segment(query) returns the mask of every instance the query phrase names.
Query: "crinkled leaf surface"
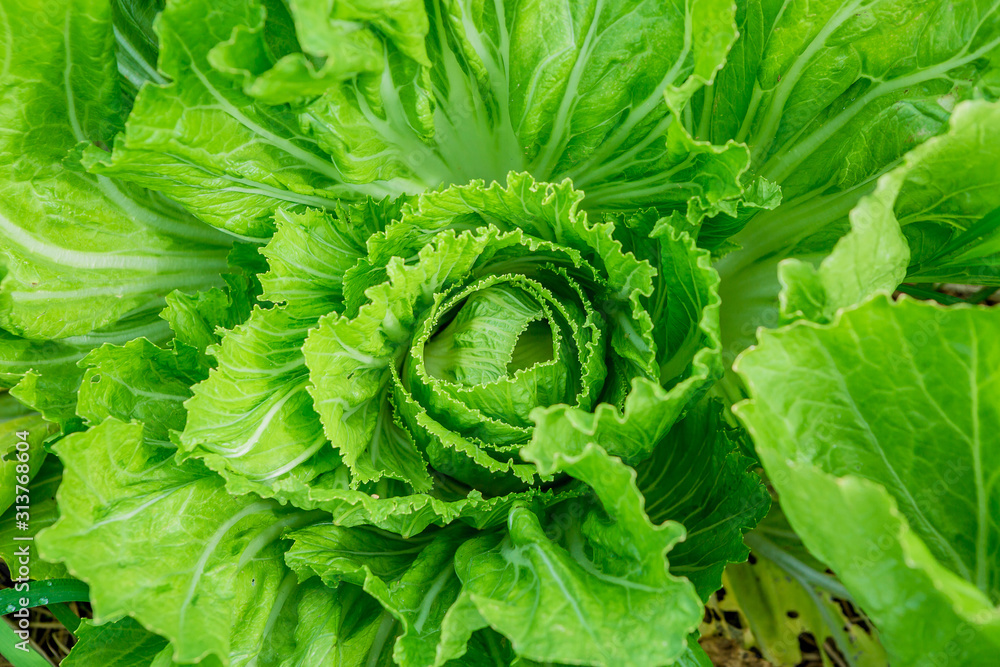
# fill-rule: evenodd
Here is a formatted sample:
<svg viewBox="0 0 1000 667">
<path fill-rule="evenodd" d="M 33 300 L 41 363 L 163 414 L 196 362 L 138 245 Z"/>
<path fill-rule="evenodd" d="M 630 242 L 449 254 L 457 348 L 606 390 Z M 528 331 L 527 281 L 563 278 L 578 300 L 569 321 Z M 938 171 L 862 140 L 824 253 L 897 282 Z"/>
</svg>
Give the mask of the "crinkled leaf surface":
<svg viewBox="0 0 1000 667">
<path fill-rule="evenodd" d="M 723 405 L 716 401 L 703 401 L 690 411 L 656 447 L 650 458 L 636 466 L 638 488 L 645 499 L 645 512 L 655 524 L 671 519 L 685 526 L 688 538 L 674 547 L 670 554 L 671 573 L 690 579 L 703 600 L 721 586 L 722 573 L 728 564 L 746 561 L 748 551 L 741 538 L 767 514 L 771 497 L 753 469 L 755 463 L 742 452 L 752 446 L 745 432 L 726 423 Z"/>
<path fill-rule="evenodd" d="M 281 210 L 276 217 L 278 232 L 262 251 L 271 269 L 261 277 L 263 298 L 280 304 L 275 307 L 254 309 L 247 321 L 232 329 L 220 343 L 207 349 L 217 366 L 205 382 L 194 388 L 194 397 L 186 406 L 190 417 L 179 442 L 185 455 L 203 458 L 209 466 L 226 476 L 233 491 L 254 490 L 264 495 L 288 498 L 316 477 L 339 467 L 341 461 L 326 439 L 307 388 L 308 372 L 301 348 L 309 331 L 323 314 L 343 309 L 343 276 L 366 252 L 365 240 L 383 228 L 398 210 L 398 205 L 389 201 L 341 207 L 331 214 L 311 209 L 301 214 Z"/>
<path fill-rule="evenodd" d="M 0 386 L 11 387 L 10 394 L 24 404 L 39 412 L 49 420 L 60 424 L 65 431 L 78 430 L 80 420 L 76 413 L 78 393 L 85 370 L 78 365 L 92 350 L 106 344 L 120 345 L 140 337 L 161 344 L 170 338 L 170 330 L 166 323 L 140 314 L 137 318 L 128 318 L 106 328 L 86 334 L 54 341 L 32 340 L 12 335 L 0 330 Z"/>
<path fill-rule="evenodd" d="M 684 532 L 677 523 L 654 528 L 639 510 L 646 527 L 631 523 L 626 509 L 638 495 L 624 487 L 610 521 L 585 510 L 575 516 L 555 517 L 553 525 L 543 526 L 536 515 L 520 507 L 510 513 L 506 537 L 488 536 L 464 543 L 459 555 L 459 573 L 472 604 L 485 621 L 511 639 L 518 653 L 535 660 L 606 665 L 655 665 L 671 661 L 684 652 L 686 636 L 696 626 L 702 611 L 691 583 L 669 576 L 663 554 Z M 547 531 L 561 536 L 562 546 L 547 535 Z M 585 543 L 593 550 L 589 555 Z"/>
<path fill-rule="evenodd" d="M 137 311 L 152 312 L 162 307 L 163 297 L 173 289 L 195 290 L 220 282 L 228 240 L 178 209 L 176 205 L 146 190 L 84 173 L 75 149 L 79 143 L 109 142 L 123 122 L 114 60 L 110 4 L 76 0 L 37 10 L 31 6 L 9 6 L 0 31 L 6 50 L 0 118 L 4 127 L 0 147 L 0 274 L 0 325 L 11 333 L 35 340 L 84 335 Z"/>
<path fill-rule="evenodd" d="M 86 369 L 78 396 L 77 412 L 92 426 L 111 416 L 124 421 L 135 419 L 144 423 L 148 439 L 168 443 L 169 431 L 182 429 L 186 418 L 183 403 L 190 395 L 190 386 L 204 377 L 207 371 L 192 348 L 182 347 L 176 350 L 169 350 L 158 347 L 145 338 L 137 338 L 121 346 L 105 345 L 91 352 L 80 362 Z"/>
<path fill-rule="evenodd" d="M 163 80 L 144 86 L 139 92 L 124 132 L 116 137 L 113 155 L 91 149 L 84 157 L 90 171 L 120 178 L 166 193 L 203 220 L 242 237 L 266 237 L 274 230 L 271 216 L 278 207 L 289 204 L 323 206 L 332 202 L 330 189 L 340 182 L 339 172 L 315 142 L 301 135 L 291 112 L 256 105 L 224 75 L 208 65 L 208 53 L 216 45 L 229 39 L 235 29 L 261 28 L 265 12 L 259 4 L 229 0 L 210 6 L 194 0 L 170 2 L 155 23 L 160 46 L 158 68 Z M 266 50 L 253 56 L 267 57 Z"/>
<path fill-rule="evenodd" d="M 274 502 L 248 496 L 229 496 L 221 479 L 194 465 L 176 466 L 171 450 L 144 442 L 142 425 L 127 424 L 111 418 L 89 431 L 64 438 L 56 448 L 65 469 L 58 495 L 61 513 L 58 521 L 37 538 L 40 550 L 45 559 L 64 562 L 71 573 L 91 584 L 96 621 L 111 620 L 122 614 L 132 615 L 148 628 L 172 641 L 177 660 L 188 663 L 214 653 L 224 664 L 246 664 L 267 639 L 268 616 L 281 595 L 285 574 L 279 537 L 285 528 L 313 520 L 310 515 L 284 510 Z"/>
<path fill-rule="evenodd" d="M 571 178 L 589 191 L 593 207 L 623 209 L 640 204 L 698 212 L 695 217 L 733 209 L 743 190 L 739 180 L 748 163 L 745 148 L 733 144 L 717 146 L 695 141 L 676 117 L 692 94 L 713 78 L 736 35 L 731 4 L 717 0 L 673 0 L 659 5 L 640 1 L 537 6 L 524 2 L 399 2 L 323 5 L 306 2 L 268 3 L 227 1 L 208 8 L 196 0 L 170 2 L 155 24 L 159 42 L 158 73 L 130 65 L 128 72 L 150 82 L 138 94 L 125 131 L 116 141 L 113 156 L 90 150 L 85 159 L 90 171 L 117 176 L 165 192 L 207 222 L 243 236 L 266 237 L 274 230 L 269 216 L 279 207 L 330 206 L 335 198 L 399 195 L 477 179 L 502 180 L 510 170 L 527 171 L 546 182 Z M 633 66 L 619 67 L 626 56 Z"/>
</svg>

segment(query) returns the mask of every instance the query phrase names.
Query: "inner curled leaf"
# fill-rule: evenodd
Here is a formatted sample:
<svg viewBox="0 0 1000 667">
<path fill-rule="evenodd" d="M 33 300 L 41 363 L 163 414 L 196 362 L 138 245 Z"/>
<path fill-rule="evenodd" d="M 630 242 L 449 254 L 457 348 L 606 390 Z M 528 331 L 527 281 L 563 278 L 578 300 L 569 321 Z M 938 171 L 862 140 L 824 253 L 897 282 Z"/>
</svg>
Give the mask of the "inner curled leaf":
<svg viewBox="0 0 1000 667">
<path fill-rule="evenodd" d="M 445 314 L 444 319 L 451 318 L 446 324 L 440 324 L 433 335 L 423 347 L 423 361 L 428 374 L 433 378 L 471 386 L 486 384 L 511 375 L 517 370 L 530 368 L 537 362 L 552 361 L 557 353 L 552 347 L 559 334 L 546 318 L 545 310 L 530 295 L 515 287 L 498 286 L 486 288 L 472 293 L 462 302 Z M 515 352 L 519 356 L 515 365 Z"/>
</svg>

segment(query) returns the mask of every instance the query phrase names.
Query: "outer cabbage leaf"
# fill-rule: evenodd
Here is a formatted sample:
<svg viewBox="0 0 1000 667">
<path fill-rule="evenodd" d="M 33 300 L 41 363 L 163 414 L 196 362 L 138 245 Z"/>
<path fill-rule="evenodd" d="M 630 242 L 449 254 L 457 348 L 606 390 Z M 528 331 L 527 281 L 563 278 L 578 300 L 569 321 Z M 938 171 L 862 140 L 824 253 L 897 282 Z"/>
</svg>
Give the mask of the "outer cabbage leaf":
<svg viewBox="0 0 1000 667">
<path fill-rule="evenodd" d="M 287 15 L 278 7 L 268 4 L 268 22 L 263 30 L 250 28 L 238 31 L 228 40 L 217 45 L 209 54 L 209 60 L 215 68 L 240 80 L 246 94 L 266 104 L 279 105 L 288 102 L 306 102 L 342 82 L 364 74 L 378 72 L 383 68 L 386 46 L 421 64 L 429 64 L 424 42 L 428 27 L 427 15 L 421 0 L 385 0 L 360 4 L 342 4 L 331 6 L 300 0 L 294 0 L 287 5 Z M 272 59 L 261 59 L 252 57 L 262 45 L 266 49 L 275 39 L 273 33 L 280 31 L 290 43 L 287 54 L 270 48 Z"/>
<path fill-rule="evenodd" d="M 898 191 L 892 200 L 882 199 L 901 227 L 911 249 L 906 275 L 908 282 L 955 282 L 988 285 L 1000 284 L 998 269 L 1000 242 L 997 232 L 997 210 L 1000 206 L 997 185 L 1000 181 L 1000 157 L 996 143 L 990 137 L 1000 130 L 1000 104 L 977 101 L 958 104 L 952 116 L 948 133 L 927 142 L 907 155 L 902 166 L 894 174 L 899 181 Z"/>
<path fill-rule="evenodd" d="M 121 346 L 105 345 L 91 352 L 79 363 L 86 368 L 78 396 L 77 413 L 91 425 L 99 424 L 110 416 L 125 421 L 134 419 L 144 423 L 148 440 L 168 444 L 169 431 L 183 429 L 187 417 L 182 404 L 190 395 L 190 386 L 206 376 L 208 370 L 200 363 L 194 349 L 182 346 L 175 350 L 168 350 L 158 347 L 145 338 L 137 338 Z"/>
<path fill-rule="evenodd" d="M 263 29 L 265 10 L 258 4 L 230 0 L 210 6 L 189 0 L 171 1 L 155 22 L 160 44 L 158 71 L 168 80 L 161 85 L 147 84 L 139 92 L 124 132 L 116 137 L 112 156 L 91 149 L 84 158 L 91 172 L 116 176 L 164 192 L 208 223 L 244 237 L 268 237 L 274 228 L 270 218 L 278 207 L 290 204 L 324 206 L 342 192 L 335 189 L 342 180 L 340 173 L 315 142 L 299 134 L 295 117 L 285 109 L 260 107 L 208 63 L 210 49 L 229 38 L 235 29 Z M 259 45 L 263 51 L 252 54 L 256 58 L 270 57 L 265 45 Z"/>
<path fill-rule="evenodd" d="M 43 446 L 47 438 L 55 432 L 55 426 L 35 414 L 30 414 L 18 418 L 0 423 L 0 515 L 14 503 L 17 472 L 18 465 L 28 465 L 28 476 L 33 479 L 39 472 L 47 456 Z M 22 453 L 29 459 L 25 463 L 18 460 L 18 453 Z M 18 447 L 22 443 L 28 443 L 22 448 Z"/>
<path fill-rule="evenodd" d="M 996 185 L 1000 182 L 1000 156 L 991 135 L 1000 130 L 1000 104 L 976 101 L 959 103 L 951 117 L 948 132 L 930 140 L 906 154 L 901 165 L 881 178 L 874 193 L 862 199 L 851 213 L 852 232 L 845 236 L 817 269 L 794 258 L 779 265 L 779 277 L 785 289 L 781 296 L 782 316 L 788 320 L 800 315 L 816 321 L 830 321 L 838 308 L 854 304 L 878 290 L 893 290 L 900 282 L 951 282 L 997 285 L 999 202 Z"/>
<path fill-rule="evenodd" d="M 372 664 L 392 666 L 390 634 L 380 633 L 382 612 L 377 602 L 355 586 L 345 585 L 339 588 L 329 588 L 315 577 L 298 584 L 287 578 L 283 581 L 279 600 L 270 615 L 263 648 L 250 663 L 263 667 L 298 667 L 302 665 L 327 665 L 367 667 Z M 97 625 L 85 619 L 77 633 L 78 641 L 62 664 L 83 667 L 99 664 L 103 667 L 175 667 L 173 647 L 163 638 L 150 632 L 132 618 L 126 617 L 118 621 Z M 208 667 L 222 664 L 213 655 L 197 663 Z M 233 662 L 239 662 L 241 657 L 234 655 Z"/>
<path fill-rule="evenodd" d="M 122 419 L 143 416 L 158 433 L 157 438 L 166 440 L 166 430 L 183 428 L 184 419 L 183 408 L 172 396 L 184 395 L 192 383 L 201 379 L 212 363 L 203 353 L 208 345 L 219 340 L 219 329 L 231 327 L 247 318 L 255 295 L 252 280 L 243 272 L 224 275 L 228 287 L 191 294 L 175 291 L 166 296 L 168 307 L 160 314 L 165 321 L 140 314 L 89 334 L 52 341 L 37 341 L 21 338 L 0 332 L 0 386 L 12 386 L 11 393 L 22 403 L 40 412 L 50 421 L 60 424 L 64 432 L 79 430 L 82 424 L 80 416 L 96 424 L 112 413 Z M 102 375 L 86 367 L 102 364 L 107 372 Z M 151 375 L 142 375 L 144 367 L 153 370 Z M 164 387 L 172 381 L 176 388 Z"/>
<path fill-rule="evenodd" d="M 167 640 L 148 631 L 133 618 L 126 617 L 118 621 L 97 625 L 88 619 L 83 619 L 75 634 L 77 641 L 70 652 L 60 664 L 66 667 L 87 667 L 98 664 L 104 667 L 150 667 L 161 654 L 169 651 Z M 166 664 L 173 665 L 173 660 Z"/>
<path fill-rule="evenodd" d="M 672 662 L 684 652 L 687 635 L 696 628 L 702 612 L 693 585 L 669 574 L 665 553 L 685 534 L 682 526 L 673 522 L 653 526 L 643 511 L 642 498 L 635 487 L 633 471 L 592 444 L 580 454 L 561 457 L 559 463 L 566 471 L 593 486 L 605 511 L 556 507 L 544 525 L 536 514 L 518 506 L 509 515 L 506 535 L 482 537 L 464 544 L 458 556 L 459 572 L 469 598 L 484 620 L 510 638 L 519 654 L 536 660 L 605 665 L 659 665 Z"/>
<path fill-rule="evenodd" d="M 142 426 L 109 419 L 88 431 L 63 438 L 55 448 L 66 469 L 58 494 L 60 519 L 36 538 L 41 554 L 48 560 L 65 562 L 70 572 L 90 584 L 96 623 L 110 621 L 125 613 L 133 616 L 149 629 L 171 640 L 176 660 L 188 663 L 213 654 L 224 664 L 247 665 L 269 640 L 269 619 L 276 604 L 284 598 L 286 571 L 282 562 L 283 547 L 278 540 L 283 530 L 317 520 L 313 515 L 284 510 L 275 503 L 250 496 L 231 497 L 221 479 L 193 465 L 176 466 L 169 449 L 144 443 Z"/>
<path fill-rule="evenodd" d="M 386 221 L 398 212 L 398 204 L 387 201 L 338 207 L 332 214 L 310 209 L 302 214 L 281 210 L 276 217 L 278 232 L 262 251 L 271 269 L 261 277 L 264 299 L 280 304 L 273 308 L 255 308 L 248 321 L 229 332 L 222 341 L 206 349 L 218 367 L 211 372 L 207 381 L 194 388 L 194 397 L 186 406 L 190 418 L 179 443 L 184 456 L 200 457 L 229 480 L 230 489 L 240 494 L 252 489 L 262 495 L 289 498 L 319 475 L 339 468 L 340 460 L 327 441 L 306 388 L 308 374 L 301 348 L 307 334 L 322 314 L 343 308 L 342 286 L 345 274 L 366 252 L 366 238 L 384 228 Z"/>
<path fill-rule="evenodd" d="M 176 291 L 166 296 L 167 306 L 160 314 L 160 318 L 167 321 L 174 336 L 173 346 L 178 349 L 182 346 L 193 348 L 198 352 L 200 364 L 213 367 L 212 359 L 206 356 L 208 347 L 221 341 L 223 333 L 246 321 L 250 315 L 253 307 L 259 300 L 261 288 L 255 274 L 257 267 L 242 265 L 243 259 L 238 256 L 238 245 L 230 256 L 230 265 L 237 268 L 238 272 L 224 275 L 227 286 L 221 289 L 215 288 L 194 294 Z"/>
<path fill-rule="evenodd" d="M 225 275 L 228 287 L 190 294 L 174 291 L 166 297 L 168 305 L 160 315 L 165 322 L 159 322 L 159 328 L 169 327 L 175 337 L 162 347 L 145 337 L 107 341 L 75 364 L 83 370 L 77 394 L 76 413 L 90 425 L 97 425 L 110 415 L 122 421 L 139 420 L 144 424 L 146 441 L 170 446 L 171 432 L 183 430 L 188 416 L 183 403 L 191 396 L 191 386 L 207 378 L 213 360 L 205 354 L 207 346 L 218 341 L 222 332 L 247 318 L 256 295 L 251 278 L 242 272 Z"/>
<path fill-rule="evenodd" d="M 367 200 L 359 204 L 337 206 L 332 212 L 325 213 L 312 208 L 298 214 L 283 209 L 276 214 L 277 231 L 272 240 L 261 252 L 267 259 L 269 271 L 261 277 L 265 298 L 270 301 L 285 304 L 288 309 L 317 317 L 343 307 L 345 274 L 367 253 L 366 241 L 398 216 L 403 200 L 385 200 L 378 202 Z"/>
<path fill-rule="evenodd" d="M 88 334 L 52 341 L 31 340 L 15 336 L 0 330 L 0 386 L 12 388 L 10 393 L 23 404 L 41 413 L 48 420 L 60 424 L 64 431 L 78 430 L 81 422 L 76 414 L 77 396 L 84 373 L 78 364 L 94 349 L 106 344 L 121 345 L 140 336 L 161 344 L 170 338 L 170 329 L 164 322 L 141 315 Z"/>
<path fill-rule="evenodd" d="M 703 401 L 690 409 L 687 414 L 656 447 L 650 458 L 636 466 L 637 485 L 645 500 L 645 512 L 655 524 L 670 520 L 683 524 L 687 531 L 687 539 L 674 547 L 670 552 L 671 573 L 692 581 L 703 601 L 720 587 L 724 569 L 731 563 L 741 563 L 747 559 L 748 551 L 741 538 L 762 520 L 770 508 L 770 495 L 753 469 L 757 464 L 744 453 L 753 447 L 742 428 L 727 425 L 723 404 L 714 401 Z"/>
<path fill-rule="evenodd" d="M 302 358 L 301 346 L 316 318 L 299 318 L 285 308 L 255 309 L 248 321 L 227 334 L 220 345 L 209 349 L 219 366 L 210 372 L 208 379 L 194 388 L 194 397 L 187 403 L 188 419 L 180 440 L 184 458 L 196 454 L 211 467 L 230 477 L 235 475 L 259 482 L 290 475 L 306 481 L 339 465 L 339 459 L 328 445 L 307 390 L 308 371 Z"/>
<path fill-rule="evenodd" d="M 328 588 L 316 577 L 299 585 L 299 592 L 285 603 L 286 612 L 274 631 L 294 639 L 294 645 L 275 657 L 273 664 L 283 667 L 295 667 L 299 665 L 326 664 L 343 665 L 347 667 L 366 667 L 371 664 L 380 667 L 392 667 L 391 653 L 385 650 L 388 644 L 380 633 L 381 612 L 377 603 L 355 586 L 346 586 L 336 589 Z"/>
<path fill-rule="evenodd" d="M 335 587 L 345 582 L 359 586 L 379 602 L 390 616 L 384 617 L 391 623 L 400 623 L 402 631 L 396 630 L 393 634 L 395 641 L 393 652 L 395 663 L 404 667 L 424 667 L 438 663 L 436 652 L 442 620 L 462 589 L 453 563 L 456 550 L 472 531 L 449 529 L 418 538 L 402 538 L 367 528 L 344 528 L 331 524 L 320 524 L 290 534 L 295 543 L 286 556 L 286 561 L 304 580 L 317 575 L 328 585 Z"/>
<path fill-rule="evenodd" d="M 138 91 L 147 80 L 163 84 L 165 81 L 155 68 L 159 47 L 153 24 L 154 20 L 165 4 L 165 0 L 154 0 L 150 3 L 137 0 L 113 0 L 112 5 L 112 12 L 115 42 L 115 52 L 121 88 L 128 99 L 129 103 L 133 102 Z"/>
<path fill-rule="evenodd" d="M 745 167 L 745 154 L 739 147 L 719 148 L 693 143 L 675 121 L 668 101 L 679 110 L 693 91 L 712 78 L 734 36 L 731 6 L 713 1 L 677 1 L 662 5 L 631 1 L 609 5 L 593 1 L 541 8 L 522 2 L 483 3 L 463 1 L 408 8 L 411 45 L 402 46 L 395 34 L 377 68 L 332 88 L 307 107 L 304 120 L 342 168 L 364 183 L 376 177 L 403 176 L 430 188 L 440 183 L 463 183 L 473 179 L 501 180 L 510 170 L 527 171 L 540 180 L 557 181 L 569 176 L 587 189 L 595 206 L 621 208 L 643 202 L 681 207 L 693 196 L 709 207 L 740 193 L 735 179 Z M 622 54 L 628 54 L 632 67 L 620 68 Z"/>
<path fill-rule="evenodd" d="M 783 191 L 783 203 L 777 209 L 733 217 L 719 216 L 699 230 L 699 242 L 708 247 L 732 250 L 716 264 L 722 278 L 722 331 L 729 360 L 753 341 L 757 327 L 779 325 L 777 263 L 791 256 L 803 262 L 784 270 L 786 282 L 812 283 L 807 294 L 790 294 L 789 315 L 799 310 L 829 318 L 837 307 L 852 303 L 900 278 L 905 262 L 897 233 L 873 203 L 847 216 L 862 197 L 874 190 L 880 176 L 896 167 L 905 153 L 946 128 L 949 116 L 959 101 L 990 93 L 996 50 L 1000 43 L 1000 9 L 991 3 L 967 0 L 961 2 L 888 0 L 828 1 L 824 2 L 748 0 L 739 4 L 740 38 L 714 84 L 695 107 L 691 117 L 696 136 L 718 143 L 730 139 L 748 142 L 752 156 L 750 173 L 777 183 Z M 857 232 L 817 276 L 810 276 L 808 264 L 818 264 L 853 226 Z M 924 241 L 910 234 L 915 246 Z"/>
<path fill-rule="evenodd" d="M 780 495 L 784 512 L 811 552 L 835 570 L 855 599 L 879 628 L 891 661 L 928 666 L 945 654 L 967 665 L 991 665 L 1000 646 L 1000 618 L 996 606 L 1000 596 L 1000 530 L 995 472 L 998 468 L 996 377 L 1000 354 L 994 338 L 998 313 L 984 308 L 944 308 L 906 299 L 896 304 L 881 296 L 843 313 L 828 327 L 803 322 L 764 336 L 759 347 L 746 353 L 736 367 L 748 384 L 752 400 L 737 407 L 737 413 L 750 429 L 765 468 Z"/>
<path fill-rule="evenodd" d="M 937 132 L 958 100 L 970 97 L 981 77 L 991 71 L 995 50 L 1000 44 L 1000 17 L 994 4 L 969 0 L 956 6 L 937 0 L 911 3 L 900 0 L 831 0 L 824 2 L 748 0 L 739 4 L 740 39 L 713 85 L 705 90 L 701 113 L 694 111 L 699 136 L 717 143 L 730 139 L 746 142 L 752 150 L 752 171 L 782 186 L 786 201 L 796 201 L 807 192 L 827 189 L 826 196 L 854 189 L 878 175 L 909 149 Z M 802 221 L 778 239 L 760 238 L 788 242 L 814 222 Z"/>
<path fill-rule="evenodd" d="M 9 6 L 0 32 L 7 47 L 0 114 L 5 131 L 0 142 L 0 281 L 0 327 L 25 338 L 47 339 L 81 335 L 111 325 L 128 314 L 157 311 L 172 289 L 195 290 L 220 282 L 228 242 L 221 235 L 188 216 L 164 198 L 132 186 L 84 173 L 79 164 L 78 143 L 108 142 L 122 123 L 109 4 L 84 0 L 65 1 L 38 11 L 32 6 Z"/>
<path fill-rule="evenodd" d="M 541 180 L 573 179 L 588 191 L 590 206 L 625 210 L 639 204 L 690 211 L 695 218 L 733 210 L 744 191 L 739 178 L 748 165 L 745 147 L 694 141 L 676 117 L 691 95 L 714 76 L 735 36 L 732 5 L 718 0 L 674 0 L 664 5 L 632 0 L 611 5 L 596 1 L 540 9 L 528 3 L 458 1 L 345 4 L 225 2 L 208 9 L 191 0 L 175 0 L 158 19 L 159 73 L 139 92 L 125 132 L 116 140 L 113 157 L 89 150 L 85 162 L 92 172 L 115 175 L 170 194 L 202 219 L 239 235 L 264 238 L 274 230 L 269 216 L 280 206 L 331 207 L 333 199 L 408 194 L 475 179 L 502 180 L 509 171 L 528 171 Z"/>
<path fill-rule="evenodd" d="M 607 495 L 617 503 L 607 516 L 590 501 L 569 501 L 538 515 L 519 502 L 509 513 L 506 526 L 476 534 L 457 526 L 415 538 L 401 538 L 370 529 L 317 525 L 294 533 L 295 544 L 285 559 L 303 577 L 318 575 L 331 586 L 347 582 L 364 586 L 401 625 L 393 654 L 398 665 L 452 665 L 451 660 L 477 660 L 475 637 L 490 625 L 511 639 L 518 655 L 548 661 L 594 664 L 633 664 L 625 656 L 629 648 L 646 656 L 634 664 L 659 664 L 682 651 L 686 634 L 697 624 L 700 613 L 697 599 L 689 583 L 669 576 L 663 554 L 684 531 L 675 523 L 655 529 L 641 512 L 641 501 L 625 467 L 604 455 L 595 465 L 624 485 Z M 622 627 L 651 629 L 651 619 L 656 619 L 655 633 L 623 634 Z M 641 555 L 618 549 L 630 543 Z M 613 602 L 623 605 L 612 614 L 606 606 Z M 595 551 L 592 557 L 584 553 L 586 543 Z M 664 633 L 664 622 L 673 629 Z"/>
</svg>

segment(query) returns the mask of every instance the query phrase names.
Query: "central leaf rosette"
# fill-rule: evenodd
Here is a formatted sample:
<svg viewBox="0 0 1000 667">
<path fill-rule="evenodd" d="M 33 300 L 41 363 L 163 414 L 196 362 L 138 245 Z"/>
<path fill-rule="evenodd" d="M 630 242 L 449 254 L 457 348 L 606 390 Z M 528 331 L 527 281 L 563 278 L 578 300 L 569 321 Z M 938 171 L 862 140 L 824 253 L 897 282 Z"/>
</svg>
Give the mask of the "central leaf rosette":
<svg viewBox="0 0 1000 667">
<path fill-rule="evenodd" d="M 394 385 L 394 399 L 409 430 L 435 470 L 487 491 L 495 481 L 441 446 L 428 419 L 472 443 L 500 462 L 510 461 L 530 439 L 533 425 L 529 414 L 536 408 L 565 403 L 588 411 L 596 401 L 606 375 L 604 360 L 603 318 L 591 308 L 586 292 L 577 281 L 553 267 L 541 267 L 534 278 L 521 274 L 489 275 L 440 293 L 415 331 L 413 342 Z"/>
<path fill-rule="evenodd" d="M 177 459 L 195 458 L 224 477 L 228 494 L 277 499 L 293 517 L 305 509 L 317 522 L 286 533 L 283 562 L 303 583 L 318 578 L 345 605 L 363 604 L 369 663 L 443 667 L 462 656 L 501 650 L 540 662 L 625 667 L 657 667 L 697 657 L 688 642 L 703 616 L 702 602 L 720 586 L 724 565 L 746 558 L 742 537 L 766 512 L 769 497 L 741 454 L 740 432 L 724 425 L 721 404 L 700 399 L 720 373 L 717 277 L 707 253 L 655 212 L 595 217 L 582 210 L 583 195 L 567 182 L 553 186 L 513 173 L 505 185 L 476 182 L 403 200 L 368 201 L 330 210 L 281 211 L 274 237 L 262 251 L 270 268 L 260 277 L 263 303 L 206 350 L 215 368 L 192 388 Z M 198 309 L 208 302 L 170 314 L 179 325 L 202 327 Z M 110 371 L 94 368 L 83 385 Z"/>
<path fill-rule="evenodd" d="M 717 372 L 711 357 L 711 306 L 708 258 L 664 225 L 660 239 L 632 242 L 653 230 L 655 215 L 594 222 L 578 208 L 582 196 L 569 185 L 535 184 L 529 177 L 513 175 L 507 187 L 474 185 L 423 195 L 366 242 L 367 255 L 344 275 L 344 309 L 321 318 L 303 346 L 313 399 L 328 436 L 350 468 L 354 486 L 387 477 L 410 484 L 416 492 L 431 490 L 434 476 L 443 475 L 492 496 L 514 492 L 543 481 L 536 460 L 529 462 L 521 449 L 538 440 L 538 432 L 568 427 L 632 463 L 646 458 L 689 402 Z M 604 422 L 614 421 L 614 439 L 603 438 Z"/>
</svg>

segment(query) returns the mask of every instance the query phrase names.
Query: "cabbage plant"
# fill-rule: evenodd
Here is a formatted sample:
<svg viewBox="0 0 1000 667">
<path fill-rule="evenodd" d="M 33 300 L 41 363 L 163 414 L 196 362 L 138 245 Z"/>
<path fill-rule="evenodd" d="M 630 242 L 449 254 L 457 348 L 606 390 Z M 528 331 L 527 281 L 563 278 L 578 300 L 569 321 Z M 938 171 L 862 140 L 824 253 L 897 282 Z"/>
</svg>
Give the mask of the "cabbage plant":
<svg viewBox="0 0 1000 667">
<path fill-rule="evenodd" d="M 623 0 L 551 1 L 75 0 L 29 4 L 0 1 L 0 387 L 0 557 L 14 569 L 23 537 L 32 536 L 29 607 L 46 606 L 77 636 L 64 666 L 513 666 L 708 667 L 719 622 L 737 620 L 740 640 L 776 666 L 805 662 L 809 636 L 824 665 L 991 665 L 1000 648 L 995 312 L 980 303 L 999 286 L 997 256 L 1000 6 L 979 0 Z M 2 633 L 0 652 L 19 667 L 42 659 Z M 982 287 L 961 298 L 940 293 L 941 282 Z M 89 601 L 93 613 L 80 620 L 60 603 Z"/>
</svg>

